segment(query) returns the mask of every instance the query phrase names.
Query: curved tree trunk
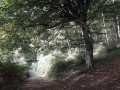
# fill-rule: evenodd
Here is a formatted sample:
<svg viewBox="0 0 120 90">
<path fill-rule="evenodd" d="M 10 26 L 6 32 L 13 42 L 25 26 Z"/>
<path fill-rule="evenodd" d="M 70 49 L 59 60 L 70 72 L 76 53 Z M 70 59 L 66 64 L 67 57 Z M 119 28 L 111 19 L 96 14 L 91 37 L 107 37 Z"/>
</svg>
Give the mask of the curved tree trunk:
<svg viewBox="0 0 120 90">
<path fill-rule="evenodd" d="M 89 26 L 84 22 L 85 23 L 80 24 L 82 23 L 76 23 L 79 24 L 79 25 L 82 29 L 84 39 L 85 43 L 86 53 L 86 64 L 85 62 L 86 66 L 86 72 L 89 73 L 93 72 L 94 70 L 93 57 L 93 44 L 92 35 L 91 37 Z"/>
<path fill-rule="evenodd" d="M 92 72 L 94 70 L 93 59 L 93 42 L 90 32 L 89 27 L 86 25 L 82 27 L 83 35 L 85 41 L 86 53 L 86 71 L 88 72 Z"/>
</svg>

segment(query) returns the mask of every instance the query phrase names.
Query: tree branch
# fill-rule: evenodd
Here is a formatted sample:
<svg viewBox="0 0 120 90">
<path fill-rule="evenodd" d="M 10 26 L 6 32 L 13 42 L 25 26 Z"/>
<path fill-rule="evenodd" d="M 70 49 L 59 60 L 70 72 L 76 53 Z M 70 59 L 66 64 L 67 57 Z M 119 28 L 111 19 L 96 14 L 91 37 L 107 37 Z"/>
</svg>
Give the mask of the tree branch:
<svg viewBox="0 0 120 90">
<path fill-rule="evenodd" d="M 50 26 L 51 25 L 39 23 L 37 24 L 32 24 L 25 27 L 25 29 L 31 27 L 42 26 L 48 28 L 46 29 L 50 29 L 60 25 L 66 23 L 68 21 L 61 21 L 55 24 Z"/>
</svg>

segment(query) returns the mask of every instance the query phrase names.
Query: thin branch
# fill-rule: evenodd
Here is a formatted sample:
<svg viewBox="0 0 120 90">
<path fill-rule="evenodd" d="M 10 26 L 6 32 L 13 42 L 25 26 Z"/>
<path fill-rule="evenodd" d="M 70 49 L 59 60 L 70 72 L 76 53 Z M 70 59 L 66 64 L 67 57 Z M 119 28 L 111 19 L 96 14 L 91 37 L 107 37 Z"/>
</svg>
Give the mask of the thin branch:
<svg viewBox="0 0 120 90">
<path fill-rule="evenodd" d="M 51 39 L 53 38 L 57 38 L 55 37 L 58 36 L 59 32 L 61 31 L 64 26 L 65 25 L 61 25 L 58 31 L 53 35 Z"/>
</svg>

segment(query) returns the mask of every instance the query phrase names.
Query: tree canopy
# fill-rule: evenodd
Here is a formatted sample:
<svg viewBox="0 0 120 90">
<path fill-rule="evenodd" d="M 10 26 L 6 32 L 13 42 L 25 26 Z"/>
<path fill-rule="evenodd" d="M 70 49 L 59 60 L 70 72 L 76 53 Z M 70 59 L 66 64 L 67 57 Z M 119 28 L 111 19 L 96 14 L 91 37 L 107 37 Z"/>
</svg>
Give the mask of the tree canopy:
<svg viewBox="0 0 120 90">
<path fill-rule="evenodd" d="M 35 45 L 38 50 L 41 46 L 44 50 L 45 47 L 41 42 L 41 45 L 39 44 L 41 40 L 44 40 L 44 44 L 48 49 L 46 42 L 47 41 L 51 41 L 50 37 L 55 36 L 54 34 L 57 32 L 60 33 L 60 29 L 64 35 L 69 39 L 65 39 L 69 41 L 71 40 L 67 32 L 72 32 L 73 34 L 76 29 L 74 29 L 75 26 L 78 27 L 79 31 L 77 31 L 79 35 L 76 37 L 78 41 L 77 44 L 79 44 L 84 41 L 86 53 L 86 70 L 90 72 L 93 71 L 94 67 L 93 62 L 93 45 L 95 36 L 101 33 L 101 34 L 105 34 L 107 39 L 108 39 L 108 31 L 105 30 L 105 32 L 100 32 L 103 30 L 94 30 L 96 29 L 100 28 L 98 29 L 106 28 L 105 18 L 106 19 L 112 20 L 115 16 L 114 20 L 120 17 L 119 14 L 119 2 L 118 0 L 114 1 L 102 0 L 1 0 L 2 4 L 1 2 L 0 8 L 1 10 L 0 19 L 3 21 L 0 23 L 1 27 L 1 32 L 5 35 L 4 40 L 1 40 L 1 46 L 5 47 L 5 49 L 8 48 L 9 50 L 21 48 L 25 51 L 29 52 L 30 46 L 31 43 Z M 81 38 L 80 34 L 82 35 L 83 39 L 78 39 Z M 100 26 L 99 25 L 100 23 L 104 24 Z M 53 49 L 53 46 L 48 48 Z M 112 13 L 113 11 L 114 9 L 114 13 Z M 118 24 L 118 20 L 116 23 Z M 98 22 L 100 22 L 99 23 L 95 23 Z M 92 34 L 95 33 L 95 35 Z M 79 45 L 75 46 L 78 47 L 78 46 Z M 70 24 L 73 23 L 75 24 Z"/>
</svg>

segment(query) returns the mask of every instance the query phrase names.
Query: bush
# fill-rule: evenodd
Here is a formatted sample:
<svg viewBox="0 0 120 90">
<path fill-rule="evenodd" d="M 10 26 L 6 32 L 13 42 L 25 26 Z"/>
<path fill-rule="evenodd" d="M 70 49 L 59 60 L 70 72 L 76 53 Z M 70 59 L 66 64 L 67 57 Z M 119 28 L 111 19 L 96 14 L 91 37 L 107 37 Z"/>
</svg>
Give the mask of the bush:
<svg viewBox="0 0 120 90">
<path fill-rule="evenodd" d="M 7 61 L 5 62 L 1 62 L 0 68 L 0 72 L 1 76 L 2 77 L 4 81 L 1 86 L 3 86 L 5 88 L 4 86 L 8 87 L 6 86 L 10 85 L 13 85 L 18 83 L 22 81 L 27 78 L 28 75 L 27 68 L 26 66 L 20 65 L 11 61 Z"/>
<path fill-rule="evenodd" d="M 117 42 L 113 41 L 110 42 L 106 44 L 106 43 L 103 44 L 107 52 L 111 52 L 115 50 L 117 50 L 118 46 L 117 48 Z"/>
<path fill-rule="evenodd" d="M 115 51 L 120 48 L 117 47 L 117 42 L 115 41 L 110 41 L 107 43 L 103 43 L 95 44 L 94 49 L 94 55 L 98 55 L 105 54 Z"/>
<path fill-rule="evenodd" d="M 65 57 L 61 55 L 53 55 L 55 56 L 51 61 L 51 66 L 48 72 L 47 71 L 47 76 L 50 77 L 56 77 L 60 76 L 63 71 L 64 71 L 66 67 L 65 63 L 64 59 L 65 61 Z"/>
<path fill-rule="evenodd" d="M 85 63 L 85 58 L 84 60 L 85 56 L 80 57 L 82 56 L 80 55 L 76 55 L 74 59 L 70 60 L 69 59 L 66 63 L 67 67 L 67 71 L 75 70 L 79 68 L 80 67 L 82 67 Z"/>
<path fill-rule="evenodd" d="M 85 54 L 81 55 L 76 55 L 75 58 L 74 62 L 76 65 L 85 64 Z"/>
<path fill-rule="evenodd" d="M 65 61 L 65 57 L 61 55 L 55 55 L 55 56 L 51 61 L 51 66 L 47 73 L 47 76 L 50 77 L 58 77 L 62 75 L 63 75 L 64 72 L 68 72 L 72 70 L 74 70 L 81 66 L 81 64 L 82 64 L 86 61 L 84 60 L 80 60 L 80 56 L 78 54 L 75 59 L 74 61 L 73 59 Z"/>
<path fill-rule="evenodd" d="M 94 59 L 95 63 L 99 63 L 102 62 L 100 63 L 107 61 L 113 60 L 115 58 L 120 58 L 119 53 L 120 55 L 120 49 L 119 48 L 116 50 L 112 51 L 108 53 L 104 53 L 100 55 L 95 56 Z"/>
</svg>

